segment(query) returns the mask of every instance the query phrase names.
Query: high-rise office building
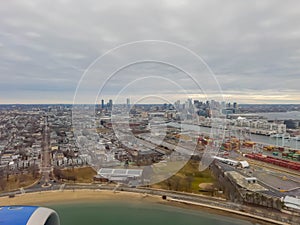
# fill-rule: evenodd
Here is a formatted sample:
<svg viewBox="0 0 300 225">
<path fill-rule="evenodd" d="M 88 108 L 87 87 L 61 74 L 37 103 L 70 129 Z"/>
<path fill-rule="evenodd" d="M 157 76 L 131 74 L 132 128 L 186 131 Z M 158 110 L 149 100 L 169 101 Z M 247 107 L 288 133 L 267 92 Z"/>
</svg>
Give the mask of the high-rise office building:
<svg viewBox="0 0 300 225">
<path fill-rule="evenodd" d="M 130 106 L 130 99 L 128 97 L 126 100 L 126 105 L 129 106 Z"/>
<path fill-rule="evenodd" d="M 233 104 L 233 108 L 236 109 L 238 108 L 238 105 L 235 101 Z"/>
<path fill-rule="evenodd" d="M 104 109 L 105 105 L 104 99 L 102 99 L 101 102 L 101 108 Z"/>
<path fill-rule="evenodd" d="M 111 98 L 107 104 L 108 109 L 110 109 L 111 111 L 113 104 L 113 102 Z"/>
</svg>

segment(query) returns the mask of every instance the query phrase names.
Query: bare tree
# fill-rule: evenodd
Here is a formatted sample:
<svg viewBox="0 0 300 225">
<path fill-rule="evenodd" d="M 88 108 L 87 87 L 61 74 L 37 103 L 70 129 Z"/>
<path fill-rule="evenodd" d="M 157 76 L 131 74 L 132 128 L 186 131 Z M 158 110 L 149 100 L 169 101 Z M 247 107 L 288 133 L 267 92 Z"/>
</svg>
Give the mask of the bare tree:
<svg viewBox="0 0 300 225">
<path fill-rule="evenodd" d="M 4 172 L 1 168 L 0 173 L 0 190 L 5 190 L 6 186 L 6 181 Z"/>
<path fill-rule="evenodd" d="M 29 174 L 30 172 L 35 180 L 37 178 L 39 173 L 38 174 L 39 169 L 37 165 L 35 164 L 31 165 L 28 167 Z"/>
</svg>

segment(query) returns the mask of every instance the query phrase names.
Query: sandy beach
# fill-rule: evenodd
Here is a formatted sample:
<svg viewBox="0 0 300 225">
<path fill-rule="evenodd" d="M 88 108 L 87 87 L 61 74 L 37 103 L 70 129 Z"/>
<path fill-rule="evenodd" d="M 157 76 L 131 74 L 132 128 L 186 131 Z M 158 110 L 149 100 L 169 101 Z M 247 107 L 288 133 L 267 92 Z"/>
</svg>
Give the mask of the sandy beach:
<svg viewBox="0 0 300 225">
<path fill-rule="evenodd" d="M 205 211 L 213 214 L 217 214 L 227 216 L 232 216 L 241 219 L 245 219 L 254 223 L 259 221 L 261 225 L 262 224 L 270 224 L 270 223 L 245 216 L 241 215 L 233 214 L 220 210 L 214 209 L 208 207 L 189 204 L 184 204 L 176 202 L 163 200 L 160 196 L 137 193 L 129 192 L 118 191 L 114 192 L 109 190 L 67 190 L 62 191 L 56 191 L 28 193 L 21 195 L 17 195 L 13 198 L 9 198 L 8 196 L 0 198 L 0 206 L 9 205 L 27 205 L 48 206 L 62 204 L 94 202 L 121 201 L 125 201 L 138 203 L 139 202 L 145 202 L 163 204 L 195 210 Z"/>
<path fill-rule="evenodd" d="M 90 190 L 74 190 L 76 191 L 68 190 L 62 191 L 56 191 L 42 192 L 28 193 L 21 195 L 17 195 L 13 198 L 5 197 L 0 197 L 0 205 L 35 205 L 42 206 L 46 205 L 66 203 L 75 202 L 89 202 L 110 201 L 114 200 L 117 201 L 143 201 L 154 202 L 158 203 L 164 201 L 158 196 L 146 195 L 138 193 L 124 192 L 116 192 L 105 190 L 98 191 Z"/>
</svg>

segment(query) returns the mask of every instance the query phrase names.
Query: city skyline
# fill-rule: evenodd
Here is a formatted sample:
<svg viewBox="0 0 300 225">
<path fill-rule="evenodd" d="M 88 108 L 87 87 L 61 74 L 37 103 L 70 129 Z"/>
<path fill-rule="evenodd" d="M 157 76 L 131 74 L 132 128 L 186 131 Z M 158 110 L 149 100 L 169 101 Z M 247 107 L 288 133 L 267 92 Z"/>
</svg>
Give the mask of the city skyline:
<svg viewBox="0 0 300 225">
<path fill-rule="evenodd" d="M 200 224 L 300 224 L 300 1 L 264 0 L 241 1 L 233 0 L 109 0 L 54 0 L 50 1 L 32 0 L 10 0 L 0 2 L 0 224 L 32 224 L 71 225 L 108 223 L 112 225 L 127 224 L 154 224 L 159 225 Z"/>
</svg>

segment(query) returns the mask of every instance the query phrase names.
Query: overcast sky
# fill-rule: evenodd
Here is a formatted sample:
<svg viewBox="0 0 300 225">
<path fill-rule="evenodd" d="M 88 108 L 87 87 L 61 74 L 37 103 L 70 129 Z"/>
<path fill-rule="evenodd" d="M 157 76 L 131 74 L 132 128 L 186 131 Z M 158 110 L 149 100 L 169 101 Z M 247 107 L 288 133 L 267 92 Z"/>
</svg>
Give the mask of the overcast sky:
<svg viewBox="0 0 300 225">
<path fill-rule="evenodd" d="M 126 43 L 143 40 L 161 40 L 175 43 L 191 50 L 202 58 L 215 75 L 225 99 L 242 103 L 300 103 L 300 1 L 264 0 L 251 1 L 239 0 L 196 0 L 192 1 L 182 0 L 148 1 L 144 0 L 96 1 L 53 0 L 49 1 L 34 0 L 10 0 L 0 2 L 0 103 L 72 103 L 78 83 L 84 72 L 97 58 L 111 49 Z M 201 92 L 182 71 L 168 65 L 145 63 L 125 69 L 108 82 L 103 89 L 103 98 L 113 98 L 113 95 L 122 93 L 136 99 L 154 95 L 163 98 L 168 97 L 168 102 L 188 97 L 201 98 Z M 86 89 L 90 83 L 91 89 L 96 82 L 100 88 L 108 75 L 102 73 L 100 67 L 98 80 L 85 81 Z M 122 56 L 116 54 L 106 65 L 112 64 Z M 186 62 L 187 67 L 191 66 L 183 53 L 179 61 Z M 96 98 L 87 94 L 82 97 L 82 101 Z M 137 86 L 131 86 L 125 93 L 123 88 L 131 82 Z M 183 95 L 179 90 L 178 84 L 189 93 Z M 205 87 L 204 76 L 197 80 Z M 169 52 L 160 52 L 162 56 Z M 182 54 L 177 53 L 176 58 Z M 129 54 L 135 54 L 134 50 Z"/>
</svg>

